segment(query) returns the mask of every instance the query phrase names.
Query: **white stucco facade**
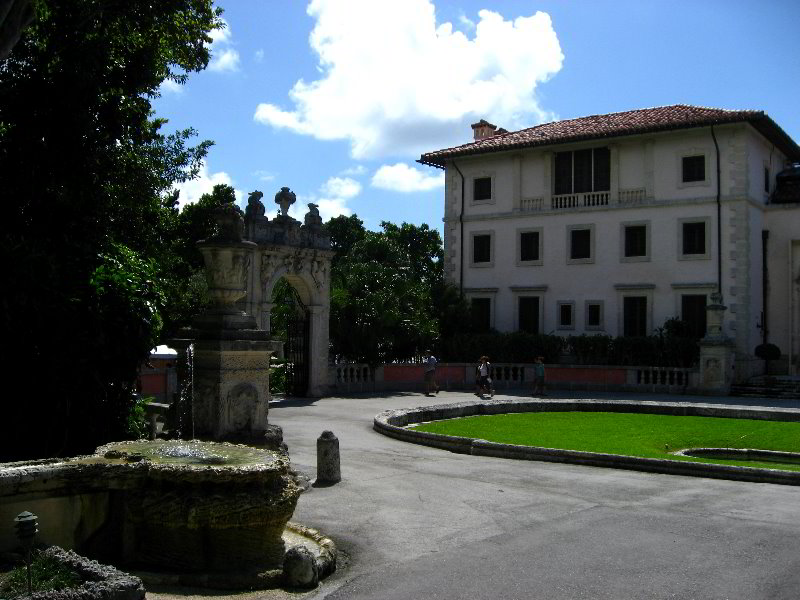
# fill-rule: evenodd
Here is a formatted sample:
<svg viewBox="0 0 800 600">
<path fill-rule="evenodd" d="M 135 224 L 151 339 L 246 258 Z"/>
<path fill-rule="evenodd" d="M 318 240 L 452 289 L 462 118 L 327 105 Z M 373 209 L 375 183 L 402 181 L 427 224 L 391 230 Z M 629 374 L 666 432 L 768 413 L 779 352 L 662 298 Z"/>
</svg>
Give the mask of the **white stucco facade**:
<svg viewBox="0 0 800 600">
<path fill-rule="evenodd" d="M 445 276 L 469 297 L 489 299 L 491 327 L 499 331 L 520 330 L 520 298 L 538 297 L 538 332 L 565 335 L 588 333 L 624 335 L 626 296 L 645 298 L 648 335 L 672 317 L 682 318 L 683 296 L 709 296 L 720 286 L 726 310 L 723 331 L 736 343 L 737 379 L 747 378 L 758 368 L 752 352 L 764 340 L 764 288 L 766 284 L 768 339 L 796 366 L 800 347 L 800 203 L 772 205 L 764 178 L 774 190 L 775 175 L 787 166 L 787 156 L 747 121 L 564 143 L 540 144 L 536 147 L 466 153 L 441 161 L 446 171 L 445 200 Z M 607 147 L 609 182 L 603 193 L 555 194 L 556 153 Z M 626 226 L 638 229 L 643 245 L 629 257 L 625 247 Z M 589 239 L 589 257 L 574 259 L 575 229 Z M 686 156 L 704 174 L 700 180 L 685 182 Z M 768 281 L 762 277 L 762 238 L 767 235 Z M 526 261 L 521 254 L 522 234 L 529 246 L 538 233 L 538 253 L 529 249 Z M 683 236 L 693 234 L 700 240 L 691 253 L 686 253 Z M 483 179 L 482 199 L 476 197 L 475 179 Z M 485 246 L 488 235 L 488 261 Z"/>
</svg>

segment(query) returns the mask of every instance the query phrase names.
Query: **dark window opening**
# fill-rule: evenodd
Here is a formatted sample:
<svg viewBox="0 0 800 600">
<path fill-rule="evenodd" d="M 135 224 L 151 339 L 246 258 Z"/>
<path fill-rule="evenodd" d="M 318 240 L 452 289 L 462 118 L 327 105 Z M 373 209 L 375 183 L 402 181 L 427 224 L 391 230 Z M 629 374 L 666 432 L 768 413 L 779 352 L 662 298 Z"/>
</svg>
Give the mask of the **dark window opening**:
<svg viewBox="0 0 800 600">
<path fill-rule="evenodd" d="M 699 254 L 706 254 L 706 228 L 704 222 L 690 222 L 682 224 L 682 252 L 684 255 Z"/>
<path fill-rule="evenodd" d="M 559 304 L 559 327 L 564 328 L 568 328 L 573 327 L 573 306 L 570 304 Z"/>
<path fill-rule="evenodd" d="M 555 153 L 554 184 L 554 195 L 590 192 L 610 191 L 610 150 L 606 147 L 574 151 L 561 152 Z"/>
<path fill-rule="evenodd" d="M 706 330 L 706 295 L 683 295 L 681 298 L 681 318 L 686 325 L 688 335 L 695 338 L 701 338 L 705 336 Z"/>
<path fill-rule="evenodd" d="M 700 182 L 705 181 L 705 159 L 704 155 L 699 155 L 695 156 L 682 157 L 682 180 L 684 183 L 693 182 Z"/>
<path fill-rule="evenodd" d="M 539 260 L 539 232 L 524 232 L 520 234 L 520 261 L 535 261 Z"/>
<path fill-rule="evenodd" d="M 474 192 L 473 197 L 475 201 L 491 200 L 491 177 L 474 178 Z"/>
<path fill-rule="evenodd" d="M 572 193 L 572 152 L 561 152 L 555 154 L 555 182 L 554 191 L 555 195 L 569 194 Z"/>
<path fill-rule="evenodd" d="M 534 296 L 532 297 L 519 297 L 519 330 L 524 332 L 533 333 L 539 333 L 539 297 Z"/>
<path fill-rule="evenodd" d="M 475 235 L 473 238 L 473 263 L 486 263 L 491 261 L 491 235 Z"/>
<path fill-rule="evenodd" d="M 471 316 L 473 328 L 476 332 L 483 333 L 488 332 L 491 328 L 491 298 L 471 298 Z"/>
<path fill-rule="evenodd" d="M 634 226 L 626 226 L 624 229 L 624 257 L 645 257 L 647 254 L 647 227 L 644 225 L 636 225 Z"/>
<path fill-rule="evenodd" d="M 591 229 L 574 229 L 570 231 L 570 259 L 574 260 L 587 259 L 591 258 Z"/>
<path fill-rule="evenodd" d="M 593 327 L 598 328 L 602 326 L 602 306 L 598 303 L 591 303 L 587 305 L 586 326 L 589 327 Z"/>
<path fill-rule="evenodd" d="M 626 296 L 623 302 L 623 335 L 626 337 L 641 337 L 647 335 L 647 297 L 643 296 Z"/>
</svg>

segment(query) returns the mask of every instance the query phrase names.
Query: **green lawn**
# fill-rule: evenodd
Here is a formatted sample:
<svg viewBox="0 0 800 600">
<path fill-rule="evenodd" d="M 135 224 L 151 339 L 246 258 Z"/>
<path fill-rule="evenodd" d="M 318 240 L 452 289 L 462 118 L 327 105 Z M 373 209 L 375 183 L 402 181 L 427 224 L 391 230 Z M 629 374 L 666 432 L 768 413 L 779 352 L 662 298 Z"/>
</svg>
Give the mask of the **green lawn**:
<svg viewBox="0 0 800 600">
<path fill-rule="evenodd" d="M 795 452 L 800 452 L 800 422 L 786 422 L 725 418 L 597 412 L 541 412 L 469 417 L 439 421 L 417 425 L 414 429 L 427 432 L 482 439 L 499 443 L 545 447 L 643 457 L 681 460 L 800 471 L 800 465 L 675 456 L 672 452 L 696 447 L 727 448 L 743 448 Z"/>
</svg>

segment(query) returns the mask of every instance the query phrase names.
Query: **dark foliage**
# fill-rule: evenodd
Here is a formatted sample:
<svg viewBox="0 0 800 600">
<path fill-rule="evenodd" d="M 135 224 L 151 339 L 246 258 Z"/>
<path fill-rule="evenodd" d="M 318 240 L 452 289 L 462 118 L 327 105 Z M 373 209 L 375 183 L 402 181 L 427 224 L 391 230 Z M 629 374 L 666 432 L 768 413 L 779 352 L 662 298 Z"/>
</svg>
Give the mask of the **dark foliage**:
<svg viewBox="0 0 800 600">
<path fill-rule="evenodd" d="M 7 59 L 0 64 L 0 187 L 3 191 L 4 215 L 0 225 L 0 254 L 12 287 L 1 299 L 2 332 L 14 350 L 4 364 L 4 381 L 17 381 L 32 373 L 26 399 L 36 401 L 33 407 L 15 398 L 7 402 L 0 455 L 4 460 L 90 451 L 98 444 L 124 435 L 137 367 L 160 335 L 162 307 L 180 285 L 174 283 L 172 245 L 177 219 L 172 185 L 194 175 L 211 142 L 188 147 L 193 130 L 164 135 L 161 131 L 164 122 L 152 117 L 151 102 L 165 78 L 183 83 L 188 72 L 204 69 L 208 61 L 208 32 L 221 23 L 210 0 L 44 0 L 36 3 L 37 16 Z"/>
</svg>

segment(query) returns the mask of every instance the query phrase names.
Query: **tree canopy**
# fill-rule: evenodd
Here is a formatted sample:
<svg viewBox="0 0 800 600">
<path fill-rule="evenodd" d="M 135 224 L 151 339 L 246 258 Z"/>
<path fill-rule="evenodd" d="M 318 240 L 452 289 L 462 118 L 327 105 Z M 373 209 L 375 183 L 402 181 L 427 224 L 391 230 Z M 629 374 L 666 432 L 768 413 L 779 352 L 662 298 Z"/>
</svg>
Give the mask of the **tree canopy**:
<svg viewBox="0 0 800 600">
<path fill-rule="evenodd" d="M 441 236 L 426 225 L 381 223 L 382 231 L 374 232 L 364 229 L 362 221 L 354 215 L 333 218 L 326 225 L 337 253 L 333 261 L 332 276 L 330 333 L 333 353 L 339 358 L 372 364 L 417 358 L 430 348 L 435 347 L 441 334 L 454 320 L 463 319 L 466 308 L 457 290 L 443 282 L 443 252 Z"/>
<path fill-rule="evenodd" d="M 179 221 L 173 185 L 196 174 L 211 142 L 190 146 L 193 130 L 163 134 L 164 121 L 154 116 L 151 104 L 165 78 L 183 83 L 188 74 L 208 66 L 210 31 L 223 23 L 211 0 L 41 0 L 35 3 L 36 17 L 0 67 L 0 181 L 4 194 L 4 217 L 0 226 L 0 251 L 12 289 L 2 296 L 2 331 L 13 344 L 13 356 L 3 364 L 6 381 L 32 371 L 37 376 L 27 393 L 42 407 L 31 420 L 15 400 L 8 401 L 4 424 L 10 426 L 0 452 L 5 459 L 91 450 L 98 443 L 123 434 L 137 366 L 157 340 L 162 323 L 161 311 L 170 293 L 172 239 Z"/>
</svg>

